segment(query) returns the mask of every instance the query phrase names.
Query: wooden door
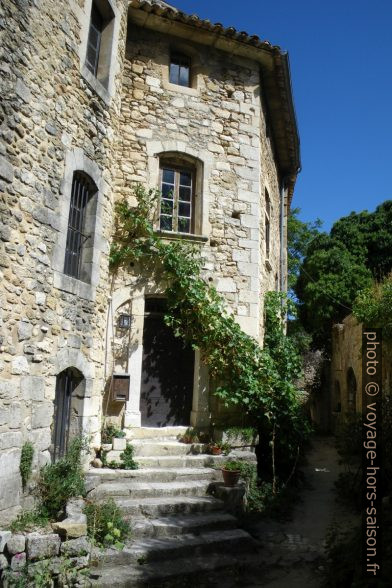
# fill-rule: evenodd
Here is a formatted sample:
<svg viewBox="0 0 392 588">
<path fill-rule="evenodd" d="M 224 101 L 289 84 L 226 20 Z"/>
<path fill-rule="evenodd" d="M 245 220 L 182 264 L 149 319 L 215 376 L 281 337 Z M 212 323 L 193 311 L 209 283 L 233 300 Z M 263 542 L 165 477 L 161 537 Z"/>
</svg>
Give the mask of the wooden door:
<svg viewBox="0 0 392 588">
<path fill-rule="evenodd" d="M 143 354 L 140 408 L 141 412 L 142 426 L 150 426 L 189 425 L 192 406 L 194 365 L 194 351 L 189 347 L 185 347 L 181 339 L 175 337 L 171 329 L 166 326 L 163 319 L 164 301 L 160 299 L 146 299 L 146 312 L 144 320 L 143 345 Z"/>
</svg>

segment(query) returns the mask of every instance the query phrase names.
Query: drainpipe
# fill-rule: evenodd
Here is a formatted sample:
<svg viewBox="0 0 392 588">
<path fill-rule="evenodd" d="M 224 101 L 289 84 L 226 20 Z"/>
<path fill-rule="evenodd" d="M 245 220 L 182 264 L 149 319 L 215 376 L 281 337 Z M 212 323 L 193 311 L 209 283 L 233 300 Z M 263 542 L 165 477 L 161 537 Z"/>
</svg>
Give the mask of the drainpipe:
<svg viewBox="0 0 392 588">
<path fill-rule="evenodd" d="M 284 233 L 285 202 L 286 198 L 286 177 L 283 177 L 281 182 L 280 209 L 280 291 L 283 292 L 285 291 L 285 243 L 286 241 Z"/>
</svg>

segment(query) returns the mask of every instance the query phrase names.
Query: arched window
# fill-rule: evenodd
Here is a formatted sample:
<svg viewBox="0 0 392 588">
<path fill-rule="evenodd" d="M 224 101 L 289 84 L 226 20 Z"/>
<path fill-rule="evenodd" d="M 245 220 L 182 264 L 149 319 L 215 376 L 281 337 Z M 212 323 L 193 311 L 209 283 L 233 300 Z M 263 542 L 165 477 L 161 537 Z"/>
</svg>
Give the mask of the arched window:
<svg viewBox="0 0 392 588">
<path fill-rule="evenodd" d="M 81 430 L 82 406 L 84 394 L 84 388 L 83 384 L 85 381 L 82 374 L 75 368 L 67 368 L 56 377 L 56 387 L 54 409 L 54 421 L 52 435 L 52 457 L 54 461 L 62 457 L 66 452 L 69 440 L 81 434 Z"/>
<path fill-rule="evenodd" d="M 92 208 L 92 201 L 97 192 L 97 188 L 91 178 L 85 173 L 77 170 L 73 175 L 67 233 L 64 267 L 64 273 L 74 278 L 80 279 L 84 281 L 88 280 L 89 271 L 86 266 L 90 262 L 88 254 L 92 247 L 92 233 L 93 229 Z"/>
</svg>

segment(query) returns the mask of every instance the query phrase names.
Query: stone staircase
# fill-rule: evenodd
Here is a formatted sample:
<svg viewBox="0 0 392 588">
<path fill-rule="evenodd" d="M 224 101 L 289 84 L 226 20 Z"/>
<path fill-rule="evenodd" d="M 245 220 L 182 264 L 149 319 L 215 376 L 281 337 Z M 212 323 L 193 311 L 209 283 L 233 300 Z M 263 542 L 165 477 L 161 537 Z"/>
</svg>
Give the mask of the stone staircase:
<svg viewBox="0 0 392 588">
<path fill-rule="evenodd" d="M 132 441 L 140 470 L 93 469 L 87 474 L 87 485 L 90 497 L 99 501 L 112 497 L 121 509 L 132 528 L 132 536 L 122 551 L 113 549 L 98 559 L 96 586 L 104 587 L 175 586 L 202 586 L 207 574 L 220 570 L 237 569 L 243 562 L 246 553 L 254 553 L 258 544 L 247 532 L 239 528 L 238 520 L 225 509 L 225 503 L 209 494 L 214 483 L 221 482 L 221 472 L 213 467 L 226 460 L 227 456 L 213 456 L 203 453 L 204 446 L 200 444 L 189 445 L 178 442 L 176 436 L 186 428 L 172 427 L 159 429 L 136 429 Z M 237 458 L 255 460 L 253 453 L 242 451 L 232 455 Z"/>
</svg>

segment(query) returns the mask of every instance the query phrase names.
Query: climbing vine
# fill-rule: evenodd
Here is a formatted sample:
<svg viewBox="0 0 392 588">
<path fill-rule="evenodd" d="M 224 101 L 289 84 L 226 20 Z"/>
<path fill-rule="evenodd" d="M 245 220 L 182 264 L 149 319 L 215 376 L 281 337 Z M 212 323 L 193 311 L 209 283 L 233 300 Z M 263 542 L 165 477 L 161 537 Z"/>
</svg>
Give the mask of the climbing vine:
<svg viewBox="0 0 392 588">
<path fill-rule="evenodd" d="M 293 345 L 284 332 L 284 317 L 287 311 L 287 302 L 282 294 L 268 293 L 265 299 L 265 320 L 266 332 L 264 348 L 260 347 L 256 340 L 244 333 L 232 316 L 227 312 L 224 299 L 202 277 L 203 258 L 199 247 L 180 241 L 164 241 L 154 231 L 151 217 L 158 194 L 154 191 L 147 191 L 139 186 L 135 190 L 136 206 L 131 206 L 125 199 L 116 204 L 116 227 L 110 257 L 111 267 L 114 271 L 133 262 L 143 262 L 144 269 L 149 266 L 167 286 L 166 293 L 168 303 L 164 322 L 173 329 L 175 335 L 199 351 L 214 383 L 214 393 L 227 405 L 236 405 L 245 410 L 252 422 L 268 436 L 275 456 L 278 443 L 282 454 L 288 450 L 293 457 L 299 444 L 306 437 L 308 429 L 302 416 L 301 407 L 294 383 L 301 371 L 301 364 Z"/>
</svg>

